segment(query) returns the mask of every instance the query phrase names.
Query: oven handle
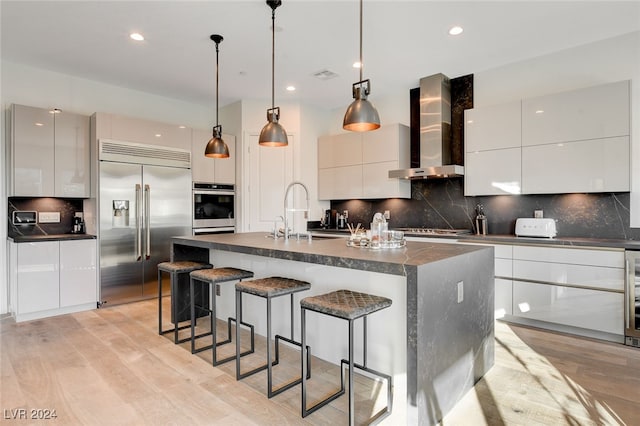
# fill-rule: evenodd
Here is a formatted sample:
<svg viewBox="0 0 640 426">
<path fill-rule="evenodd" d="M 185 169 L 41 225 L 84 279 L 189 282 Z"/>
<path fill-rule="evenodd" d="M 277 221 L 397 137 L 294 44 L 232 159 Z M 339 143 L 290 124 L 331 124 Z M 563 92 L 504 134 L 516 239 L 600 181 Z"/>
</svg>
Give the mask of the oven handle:
<svg viewBox="0 0 640 426">
<path fill-rule="evenodd" d="M 193 190 L 193 194 L 196 195 L 227 195 L 234 196 L 235 192 L 233 191 L 221 190 Z"/>
<path fill-rule="evenodd" d="M 226 233 L 235 232 L 235 227 L 231 226 L 233 227 L 219 227 L 197 228 L 193 228 L 193 234 L 195 235 L 207 233 L 209 234 L 218 233 Z"/>
</svg>

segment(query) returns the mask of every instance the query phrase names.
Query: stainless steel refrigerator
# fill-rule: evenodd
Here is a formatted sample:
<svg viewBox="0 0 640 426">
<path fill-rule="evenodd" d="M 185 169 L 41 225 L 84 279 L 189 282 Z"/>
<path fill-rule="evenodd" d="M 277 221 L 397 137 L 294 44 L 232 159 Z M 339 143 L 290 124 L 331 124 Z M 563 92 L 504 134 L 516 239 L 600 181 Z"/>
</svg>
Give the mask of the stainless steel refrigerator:
<svg viewBox="0 0 640 426">
<path fill-rule="evenodd" d="M 99 144 L 99 229 L 101 302 L 110 305 L 157 297 L 157 264 L 170 259 L 170 237 L 191 235 L 191 189 L 190 152 L 177 149 L 101 140 Z M 164 284 L 163 295 L 169 292 L 167 278 Z"/>
</svg>

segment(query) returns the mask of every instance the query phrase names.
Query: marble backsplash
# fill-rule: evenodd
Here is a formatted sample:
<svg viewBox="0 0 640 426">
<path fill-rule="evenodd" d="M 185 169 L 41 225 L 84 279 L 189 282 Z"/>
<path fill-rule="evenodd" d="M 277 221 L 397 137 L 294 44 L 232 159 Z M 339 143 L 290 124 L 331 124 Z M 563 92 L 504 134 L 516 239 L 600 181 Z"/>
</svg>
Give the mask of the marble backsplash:
<svg viewBox="0 0 640 426">
<path fill-rule="evenodd" d="M 514 195 L 465 197 L 463 187 L 464 178 L 417 180 L 412 182 L 412 199 L 363 200 L 331 201 L 331 208 L 341 212 L 348 209 L 349 215 L 348 221 L 352 223 L 360 222 L 368 228 L 374 213 L 390 210 L 390 227 L 424 227 L 474 230 L 476 204 L 482 204 L 488 220 L 488 230 L 490 234 L 514 234 L 516 219 L 520 217 L 533 217 L 534 210 L 543 210 L 544 217 L 556 219 L 557 225 L 558 237 L 591 238 L 602 238 L 640 240 L 640 228 L 630 228 L 630 193 L 568 194 L 536 195 Z"/>
<path fill-rule="evenodd" d="M 41 198 L 11 197 L 8 200 L 8 236 L 51 235 L 71 233 L 73 226 L 73 218 L 76 212 L 83 212 L 83 199 L 77 199 Z M 17 210 L 22 211 L 53 212 L 60 212 L 60 223 L 38 223 L 34 225 L 13 225 L 12 220 L 12 213 Z"/>
</svg>

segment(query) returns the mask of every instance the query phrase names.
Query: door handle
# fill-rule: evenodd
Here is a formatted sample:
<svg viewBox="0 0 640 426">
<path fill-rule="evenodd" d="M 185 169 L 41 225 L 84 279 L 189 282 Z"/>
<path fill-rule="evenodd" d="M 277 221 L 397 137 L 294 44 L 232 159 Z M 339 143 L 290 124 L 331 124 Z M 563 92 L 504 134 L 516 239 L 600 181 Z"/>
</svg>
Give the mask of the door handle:
<svg viewBox="0 0 640 426">
<path fill-rule="evenodd" d="M 142 257 L 142 251 L 141 242 L 142 238 L 141 219 L 141 210 L 140 212 L 142 202 L 141 185 L 136 183 L 135 188 L 135 200 L 136 198 L 135 207 L 135 220 L 136 228 L 135 247 L 135 251 L 136 261 L 140 261 Z"/>
<path fill-rule="evenodd" d="M 150 186 L 147 184 L 144 189 L 145 201 L 144 211 L 145 213 L 145 259 L 149 260 L 151 256 L 150 243 L 150 226 L 151 228 L 150 219 Z"/>
</svg>

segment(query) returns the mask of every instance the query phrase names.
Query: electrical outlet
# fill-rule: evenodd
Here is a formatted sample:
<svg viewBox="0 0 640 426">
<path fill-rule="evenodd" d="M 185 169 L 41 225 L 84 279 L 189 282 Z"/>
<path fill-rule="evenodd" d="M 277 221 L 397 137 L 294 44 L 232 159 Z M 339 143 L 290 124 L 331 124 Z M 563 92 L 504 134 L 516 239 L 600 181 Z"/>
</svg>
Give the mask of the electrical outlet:
<svg viewBox="0 0 640 426">
<path fill-rule="evenodd" d="M 216 284 L 216 296 L 220 296 L 221 294 L 220 285 L 218 284 Z"/>
<path fill-rule="evenodd" d="M 462 303 L 463 299 L 464 299 L 463 282 L 464 281 L 461 281 L 457 283 L 457 303 Z"/>
<path fill-rule="evenodd" d="M 543 210 L 539 209 L 541 210 L 534 210 L 534 218 L 543 218 Z"/>
<path fill-rule="evenodd" d="M 60 221 L 60 212 L 39 212 L 38 216 L 39 218 L 39 223 L 59 223 Z"/>
<path fill-rule="evenodd" d="M 385 210 L 384 213 L 384 218 L 388 220 L 391 219 L 391 212 L 388 211 L 390 210 Z"/>
</svg>

